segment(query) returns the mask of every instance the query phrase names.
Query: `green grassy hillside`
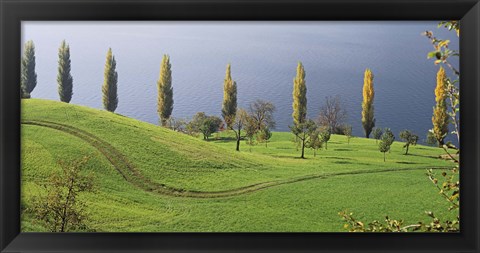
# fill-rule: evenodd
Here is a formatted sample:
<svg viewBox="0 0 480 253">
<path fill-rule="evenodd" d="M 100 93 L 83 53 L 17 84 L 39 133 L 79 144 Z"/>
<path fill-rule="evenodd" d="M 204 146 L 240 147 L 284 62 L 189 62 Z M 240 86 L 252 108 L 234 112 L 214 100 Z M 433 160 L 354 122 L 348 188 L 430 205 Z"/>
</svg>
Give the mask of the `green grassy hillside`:
<svg viewBox="0 0 480 253">
<path fill-rule="evenodd" d="M 206 141 L 116 114 L 80 106 L 45 100 L 30 99 L 22 101 L 22 205 L 28 207 L 32 196 L 43 192 L 41 184 L 46 181 L 51 173 L 59 170 L 58 161 L 70 161 L 86 156 L 91 157 L 85 167 L 85 172 L 94 172 L 97 192 L 84 194 L 79 197 L 87 203 L 89 216 L 88 227 L 99 231 L 142 231 L 146 232 L 167 231 L 343 231 L 343 223 L 337 213 L 347 208 L 363 220 L 381 219 L 387 214 L 393 218 L 404 218 L 408 223 L 426 219 L 424 210 L 436 210 L 439 217 L 451 217 L 456 214 L 447 212 L 448 205 L 425 176 L 425 168 L 450 168 L 453 163 L 437 158 L 442 153 L 441 149 L 418 145 L 410 149 L 410 155 L 403 155 L 402 143 L 395 141 L 385 163 L 374 139 L 353 138 L 348 145 L 345 136 L 333 136 L 328 144 L 328 150 L 320 150 L 315 158 L 310 150 L 306 153 L 307 159 L 298 159 L 299 153 L 291 141 L 293 137 L 290 133 L 274 132 L 268 147 L 258 145 L 251 148 L 242 142 L 240 152 L 234 151 L 235 143 L 227 138 L 228 133 L 219 134 L 220 138 Z M 44 231 L 42 227 L 32 219 L 31 214 L 25 213 L 22 217 L 22 231 Z"/>
</svg>

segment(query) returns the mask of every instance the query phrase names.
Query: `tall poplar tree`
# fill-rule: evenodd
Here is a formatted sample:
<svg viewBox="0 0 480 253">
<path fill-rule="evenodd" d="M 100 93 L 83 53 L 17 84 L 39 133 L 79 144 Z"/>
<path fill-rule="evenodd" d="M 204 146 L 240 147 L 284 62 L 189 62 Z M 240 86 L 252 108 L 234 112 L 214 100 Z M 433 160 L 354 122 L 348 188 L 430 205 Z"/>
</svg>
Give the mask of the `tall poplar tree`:
<svg viewBox="0 0 480 253">
<path fill-rule="evenodd" d="M 25 42 L 24 50 L 24 54 L 21 63 L 21 81 L 20 85 L 21 93 L 22 98 L 30 98 L 30 94 L 36 86 L 37 82 L 37 75 L 35 71 L 35 48 L 34 44 L 32 40 Z"/>
<path fill-rule="evenodd" d="M 306 85 L 304 68 L 301 62 L 298 62 L 296 76 L 293 80 L 293 105 L 292 103 L 293 111 L 292 116 L 294 125 L 298 125 L 305 122 L 306 118 L 307 110 L 307 99 L 306 94 L 307 90 Z"/>
<path fill-rule="evenodd" d="M 293 109 L 292 117 L 293 119 L 293 126 L 290 126 L 291 132 L 295 135 L 297 139 L 301 144 L 302 149 L 301 158 L 304 158 L 304 153 L 305 145 L 307 144 L 310 137 L 311 133 L 315 131 L 317 127 L 315 123 L 311 120 L 306 121 L 307 107 L 307 102 L 306 93 L 307 91 L 305 77 L 305 71 L 303 66 L 301 62 L 298 62 L 296 76 L 293 80 L 293 93 L 292 91 L 293 101 L 292 105 Z"/>
<path fill-rule="evenodd" d="M 441 67 L 437 73 L 437 84 L 435 90 L 435 97 L 436 105 L 433 109 L 432 124 L 433 122 L 433 134 L 438 143 L 439 146 L 443 146 L 445 138 L 448 132 L 448 126 L 449 122 L 448 117 L 446 100 L 447 96 L 446 91 L 447 83 L 447 79 L 445 71 L 443 67 Z"/>
<path fill-rule="evenodd" d="M 227 66 L 225 79 L 224 80 L 224 94 L 222 106 L 222 116 L 227 126 L 227 128 L 231 129 L 235 120 L 237 109 L 237 86 L 236 82 L 232 80 L 231 73 L 231 66 L 229 63 Z"/>
<path fill-rule="evenodd" d="M 103 97 L 103 103 L 104 107 L 107 111 L 114 112 L 118 105 L 117 88 L 118 75 L 116 71 L 116 64 L 115 57 L 113 56 L 111 48 L 108 49 L 106 60 L 104 74 L 104 82 L 102 87 Z"/>
<path fill-rule="evenodd" d="M 374 101 L 374 96 L 375 92 L 374 91 L 373 80 L 374 76 L 370 69 L 366 69 L 364 76 L 363 96 L 362 107 L 362 123 L 364 130 L 366 138 L 369 138 L 369 136 L 375 126 L 374 109 L 373 103 Z"/>
<path fill-rule="evenodd" d="M 158 92 L 157 111 L 159 115 L 161 122 L 162 126 L 166 126 L 167 122 L 171 115 L 173 108 L 173 97 L 172 76 L 170 60 L 169 55 L 164 55 L 162 60 L 159 79 L 157 83 Z"/>
<path fill-rule="evenodd" d="M 61 101 L 68 103 L 70 102 L 73 94 L 73 79 L 70 72 L 71 70 L 70 49 L 68 45 L 64 39 L 60 46 L 59 50 L 58 71 L 57 77 L 58 89 L 58 93 Z"/>
</svg>

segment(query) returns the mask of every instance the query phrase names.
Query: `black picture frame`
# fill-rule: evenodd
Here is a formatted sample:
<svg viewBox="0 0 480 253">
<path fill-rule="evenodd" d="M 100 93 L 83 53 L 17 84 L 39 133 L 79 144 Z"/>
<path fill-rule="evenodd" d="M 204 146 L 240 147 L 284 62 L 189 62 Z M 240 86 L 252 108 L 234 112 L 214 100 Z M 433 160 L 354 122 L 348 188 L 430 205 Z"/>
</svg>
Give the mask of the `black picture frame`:
<svg viewBox="0 0 480 253">
<path fill-rule="evenodd" d="M 116 0 L 0 0 L 0 83 L 0 181 L 0 252 L 200 252 L 275 252 L 279 251 L 298 252 L 480 252 L 479 215 L 480 177 L 479 171 L 479 115 L 480 103 L 479 82 L 480 58 L 480 3 L 475 0 L 296 0 Z M 18 85 L 20 81 L 21 20 L 461 20 L 461 33 L 460 37 L 461 98 L 460 112 L 462 137 L 460 143 L 462 150 L 461 169 L 461 233 L 288 233 L 63 233 L 20 233 L 20 90 Z"/>
</svg>

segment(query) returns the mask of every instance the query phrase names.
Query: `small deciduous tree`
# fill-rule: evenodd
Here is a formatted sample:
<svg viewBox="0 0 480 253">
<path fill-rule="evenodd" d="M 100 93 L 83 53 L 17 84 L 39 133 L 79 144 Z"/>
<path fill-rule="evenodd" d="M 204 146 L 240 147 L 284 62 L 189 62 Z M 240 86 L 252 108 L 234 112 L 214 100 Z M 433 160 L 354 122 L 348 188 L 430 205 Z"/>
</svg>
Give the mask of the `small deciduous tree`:
<svg viewBox="0 0 480 253">
<path fill-rule="evenodd" d="M 94 190 L 93 175 L 81 175 L 81 170 L 88 160 L 85 156 L 83 159 L 75 161 L 69 164 L 61 162 L 62 173 L 56 173 L 51 176 L 48 182 L 44 187 L 46 188 L 46 195 L 35 197 L 32 202 L 33 204 L 31 209 L 39 221 L 40 221 L 52 232 L 86 231 L 88 229 L 84 222 L 87 218 L 87 214 L 85 209 L 86 203 L 79 198 L 79 194 L 83 192 L 90 192 Z"/>
<path fill-rule="evenodd" d="M 187 130 L 190 134 L 199 132 L 203 134 L 203 138 L 204 140 L 208 140 L 211 135 L 217 131 L 220 127 L 222 123 L 222 121 L 219 117 L 206 115 L 204 112 L 199 112 L 194 115 L 194 116 L 192 120 L 187 124 L 186 128 Z"/>
<path fill-rule="evenodd" d="M 365 133 L 366 138 L 369 138 L 371 132 L 374 126 L 375 128 L 374 107 L 373 103 L 374 101 L 374 91 L 373 80 L 374 76 L 370 69 L 366 69 L 364 75 L 363 97 L 362 108 L 362 123 Z"/>
<path fill-rule="evenodd" d="M 250 117 L 247 112 L 247 111 L 241 108 L 237 110 L 235 118 L 230 128 L 235 133 L 236 139 L 236 151 L 240 151 L 240 141 L 242 137 L 242 130 L 246 124 L 247 124 L 250 119 Z"/>
<path fill-rule="evenodd" d="M 384 162 L 386 161 L 386 157 L 385 159 L 386 154 L 385 153 L 390 151 L 391 146 L 393 143 L 395 139 L 395 136 L 394 136 L 392 131 L 388 128 L 386 128 L 381 136 L 379 144 L 379 151 L 383 153 L 384 153 Z"/>
<path fill-rule="evenodd" d="M 341 97 L 337 95 L 334 97 L 330 96 L 326 96 L 325 103 L 321 106 L 318 118 L 318 123 L 320 127 L 324 127 L 330 129 L 332 133 L 338 134 L 342 133 L 342 126 L 347 117 L 347 112 L 342 103 Z"/>
<path fill-rule="evenodd" d="M 260 131 L 257 128 L 257 123 L 255 119 L 249 115 L 245 122 L 244 128 L 245 132 L 245 136 L 247 145 L 249 145 L 250 149 L 250 153 L 251 152 L 251 148 L 256 144 L 256 140 L 255 136 L 256 136 L 258 131 Z"/>
<path fill-rule="evenodd" d="M 399 135 L 400 139 L 404 140 L 405 142 L 404 146 L 402 146 L 406 149 L 405 154 L 406 155 L 408 154 L 409 146 L 411 145 L 415 146 L 417 143 L 419 138 L 418 135 L 413 134 L 412 132 L 408 130 L 403 130 L 405 131 L 401 131 Z"/>
<path fill-rule="evenodd" d="M 268 127 L 264 127 L 258 132 L 257 136 L 257 140 L 260 142 L 261 142 L 265 143 L 265 147 L 268 147 L 268 143 L 271 137 L 272 137 L 272 133 Z"/>
<path fill-rule="evenodd" d="M 325 148 L 327 151 L 328 147 L 328 141 L 330 140 L 331 136 L 331 130 L 328 128 L 323 128 L 320 132 L 320 138 L 321 142 L 325 144 Z"/>
<path fill-rule="evenodd" d="M 110 47 L 107 53 L 105 66 L 104 73 L 104 82 L 102 87 L 103 99 L 103 105 L 105 110 L 112 112 L 116 110 L 118 103 L 117 88 L 118 74 L 116 70 L 116 61 L 113 55 Z"/>
<path fill-rule="evenodd" d="M 34 44 L 32 40 L 25 42 L 23 56 L 21 62 L 21 75 L 20 79 L 21 83 L 20 84 L 21 94 L 22 98 L 31 98 L 31 93 L 37 85 L 37 75 L 35 71 L 35 48 Z"/>
<path fill-rule="evenodd" d="M 344 125 L 343 128 L 343 134 L 346 136 L 348 144 L 349 144 L 351 138 L 353 137 L 352 132 L 352 126 L 350 125 Z"/>
<path fill-rule="evenodd" d="M 175 131 L 185 133 L 186 131 L 186 127 L 187 123 L 185 119 L 177 118 L 170 116 L 167 121 L 166 124 L 167 127 Z"/>
<path fill-rule="evenodd" d="M 58 89 L 58 93 L 61 101 L 68 103 L 70 102 L 73 94 L 73 79 L 70 72 L 71 70 L 70 49 L 68 44 L 63 40 L 60 46 L 58 56 L 59 56 L 58 63 L 58 72 L 57 77 Z"/>
<path fill-rule="evenodd" d="M 170 117 L 173 110 L 173 96 L 172 77 L 172 73 L 171 69 L 170 58 L 168 55 L 164 55 L 162 59 L 159 79 L 157 82 L 158 93 L 157 104 L 157 111 L 159 115 L 162 126 L 167 126 L 167 122 Z"/>
<path fill-rule="evenodd" d="M 376 144 L 378 141 L 381 137 L 383 133 L 382 129 L 377 127 L 378 128 L 374 128 L 372 132 L 373 137 L 376 139 Z"/>
<path fill-rule="evenodd" d="M 249 113 L 253 120 L 256 125 L 257 132 L 264 128 L 273 129 L 275 128 L 275 121 L 273 115 L 276 109 L 274 104 L 270 102 L 262 100 L 257 100 L 250 104 L 249 111 Z"/>
<path fill-rule="evenodd" d="M 316 124 L 313 120 L 309 119 L 303 123 L 297 124 L 292 125 L 294 126 L 290 126 L 290 128 L 292 132 L 297 138 L 300 144 L 301 148 L 301 154 L 300 158 L 305 158 L 304 153 L 305 146 L 309 139 L 312 133 L 317 129 L 317 125 Z"/>
<path fill-rule="evenodd" d="M 316 157 L 316 152 L 317 150 L 322 148 L 323 144 L 322 139 L 321 139 L 319 130 L 318 129 L 310 133 L 310 137 L 307 143 L 307 147 L 313 149 L 314 153 L 314 157 Z"/>
</svg>

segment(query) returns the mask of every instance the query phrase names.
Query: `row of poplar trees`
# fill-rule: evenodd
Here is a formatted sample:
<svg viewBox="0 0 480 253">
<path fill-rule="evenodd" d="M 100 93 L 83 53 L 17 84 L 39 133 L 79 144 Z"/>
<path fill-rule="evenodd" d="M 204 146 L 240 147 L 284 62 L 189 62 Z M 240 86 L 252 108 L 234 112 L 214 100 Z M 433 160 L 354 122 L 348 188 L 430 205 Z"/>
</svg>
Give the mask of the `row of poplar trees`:
<svg viewBox="0 0 480 253">
<path fill-rule="evenodd" d="M 293 124 L 291 128 L 294 133 L 302 141 L 302 158 L 309 129 L 313 127 L 312 122 L 307 119 L 307 106 L 305 72 L 303 65 L 300 61 L 297 66 L 296 76 L 293 81 Z M 447 76 L 444 69 L 440 68 L 437 74 L 437 85 L 435 91 L 436 104 L 433 110 L 432 121 L 433 125 L 432 133 L 440 146 L 444 145 L 444 139 L 448 132 L 448 118 L 445 89 Z M 159 79 L 157 83 L 158 92 L 157 109 L 162 126 L 166 126 L 173 110 L 173 98 L 172 75 L 169 55 L 164 55 L 161 63 Z M 73 95 L 73 79 L 71 73 L 70 46 L 63 39 L 58 52 L 58 70 L 57 79 L 59 99 L 63 102 L 69 103 Z M 107 53 L 104 74 L 104 80 L 102 88 L 102 98 L 104 107 L 107 111 L 114 112 L 118 105 L 118 96 L 117 92 L 118 76 L 116 69 L 116 61 L 110 47 Z M 23 98 L 29 98 L 31 93 L 37 85 L 37 75 L 35 71 L 35 46 L 32 40 L 26 42 L 21 63 L 21 93 Z M 373 74 L 370 69 L 366 69 L 364 75 L 362 110 L 362 125 L 367 139 L 375 126 L 374 107 L 374 99 Z M 228 129 L 233 129 L 237 112 L 237 85 L 231 76 L 231 65 L 228 63 L 224 83 L 224 95 L 221 112 Z"/>
<path fill-rule="evenodd" d="M 162 60 L 159 79 L 157 83 L 158 89 L 158 112 L 161 119 L 162 125 L 165 125 L 172 112 L 173 106 L 173 95 L 170 59 L 168 55 L 164 55 Z M 63 39 L 58 51 L 58 71 L 57 75 L 58 93 L 60 101 L 68 103 L 71 101 L 73 94 L 73 78 L 71 74 L 70 46 Z M 107 53 L 104 71 L 104 81 L 102 87 L 102 98 L 104 109 L 111 112 L 115 111 L 118 105 L 118 74 L 116 70 L 116 60 L 110 47 Z M 22 98 L 30 98 L 33 91 L 37 84 L 37 74 L 35 70 L 35 47 L 34 42 L 30 40 L 25 43 L 23 56 L 21 62 L 21 78 L 20 89 Z"/>
</svg>

